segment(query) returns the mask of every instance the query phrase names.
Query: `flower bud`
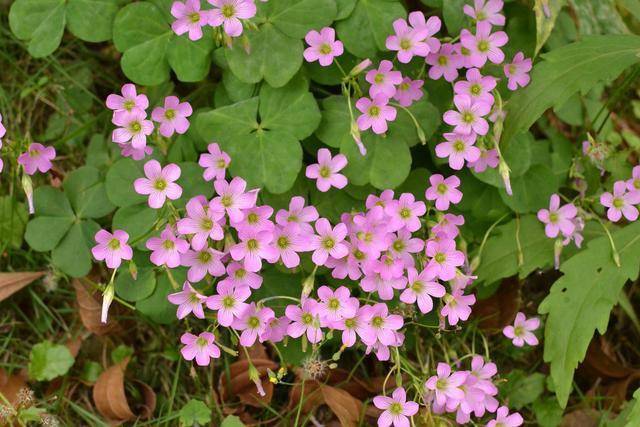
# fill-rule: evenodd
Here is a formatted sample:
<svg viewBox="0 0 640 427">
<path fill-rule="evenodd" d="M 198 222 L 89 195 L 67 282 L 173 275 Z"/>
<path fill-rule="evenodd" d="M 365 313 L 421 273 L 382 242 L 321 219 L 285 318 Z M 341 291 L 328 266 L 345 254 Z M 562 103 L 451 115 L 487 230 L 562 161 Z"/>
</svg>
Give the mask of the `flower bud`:
<svg viewBox="0 0 640 427">
<path fill-rule="evenodd" d="M 555 240 L 554 245 L 554 267 L 557 271 L 560 267 L 560 257 L 564 246 L 561 238 L 559 238 Z"/>
<path fill-rule="evenodd" d="M 137 266 L 133 260 L 132 259 L 129 263 L 129 272 L 134 281 L 136 281 L 138 276 L 138 271 Z"/>
<path fill-rule="evenodd" d="M 263 387 L 259 372 L 258 371 L 252 363 L 250 363 L 249 366 L 249 377 L 252 382 L 256 385 L 257 391 L 260 396 L 265 396 L 266 394 Z"/>
<path fill-rule="evenodd" d="M 355 142 L 358 147 L 359 151 L 362 156 L 366 156 L 367 152 L 366 148 L 362 142 L 361 137 L 361 135 L 358 127 L 354 120 L 351 123 L 350 133 Z"/>
<path fill-rule="evenodd" d="M 103 292 L 103 298 L 101 316 L 101 323 L 107 323 L 108 311 L 111 304 L 114 298 L 114 286 L 112 280 L 107 286 Z"/>
<path fill-rule="evenodd" d="M 28 204 L 29 214 L 34 214 L 35 210 L 33 200 L 33 187 L 31 178 L 26 173 L 22 175 L 21 182 Z"/>
<path fill-rule="evenodd" d="M 361 73 L 372 64 L 371 60 L 367 58 L 360 62 L 360 63 L 353 67 L 349 73 L 348 77 L 355 77 Z"/>
<path fill-rule="evenodd" d="M 311 274 L 303 281 L 302 286 L 302 299 L 306 298 L 310 295 L 313 290 L 315 282 L 315 275 L 317 267 L 316 265 L 316 267 Z"/>
<path fill-rule="evenodd" d="M 510 169 L 502 157 L 500 157 L 500 161 L 498 169 L 503 181 L 505 188 L 506 191 L 509 196 L 512 196 L 513 192 L 512 191 L 510 179 Z"/>
</svg>

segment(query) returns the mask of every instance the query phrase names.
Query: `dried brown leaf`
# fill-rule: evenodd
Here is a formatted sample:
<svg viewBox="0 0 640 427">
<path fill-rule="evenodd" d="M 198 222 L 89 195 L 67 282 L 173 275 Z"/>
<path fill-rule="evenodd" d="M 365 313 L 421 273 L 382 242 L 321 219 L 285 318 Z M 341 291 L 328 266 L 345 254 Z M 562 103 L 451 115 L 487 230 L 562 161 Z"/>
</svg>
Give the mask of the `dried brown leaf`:
<svg viewBox="0 0 640 427">
<path fill-rule="evenodd" d="M 626 378 L 634 373 L 634 369 L 624 366 L 610 350 L 610 346 L 604 337 L 599 337 L 599 339 L 593 339 L 589 345 L 585 359 L 581 367 L 581 372 L 595 379 L 598 378 L 614 378 L 621 379 Z"/>
<path fill-rule="evenodd" d="M 564 415 L 560 427 L 597 427 L 600 416 L 599 412 L 592 409 L 579 409 Z"/>
<path fill-rule="evenodd" d="M 357 426 L 362 410 L 362 402 L 354 397 L 349 393 L 340 389 L 326 385 L 320 385 L 320 390 L 324 401 L 329 407 L 339 420 L 342 427 L 353 427 Z"/>
<path fill-rule="evenodd" d="M 268 379 L 268 369 L 274 371 L 278 369 L 278 364 L 268 358 L 266 350 L 262 344 L 257 343 L 247 350 L 251 358 L 251 362 L 259 372 L 265 395 L 261 397 L 258 393 L 256 385 L 249 377 L 249 362 L 246 358 L 244 350 L 240 350 L 240 359 L 229 366 L 229 378 L 224 374 L 220 375 L 220 380 L 223 400 L 237 396 L 243 404 L 261 408 L 266 404 L 269 404 L 273 398 L 274 386 Z"/>
<path fill-rule="evenodd" d="M 14 273 L 0 273 L 0 302 L 8 298 L 15 293 L 25 287 L 45 274 L 45 272 L 18 272 Z"/>
<path fill-rule="evenodd" d="M 499 288 L 494 295 L 488 298 L 477 301 L 473 308 L 473 317 L 480 320 L 479 325 L 481 329 L 491 332 L 497 333 L 501 331 L 504 326 L 512 323 L 519 309 L 521 303 L 520 294 L 520 283 L 516 277 L 512 277 L 502 281 Z"/>
<path fill-rule="evenodd" d="M 0 368 L 0 395 L 1 395 L 14 406 L 18 403 L 18 394 L 21 389 L 27 386 L 26 380 L 26 376 L 21 373 L 19 373 L 12 375 L 8 375 L 4 370 Z M 1 403 L 4 399 L 0 399 Z"/>
<path fill-rule="evenodd" d="M 81 280 L 74 280 L 73 285 L 76 292 L 76 299 L 81 320 L 86 329 L 97 335 L 103 335 L 115 332 L 122 330 L 120 326 L 113 318 L 108 319 L 106 324 L 101 322 L 101 304 L 94 296 L 88 285 Z"/>
</svg>

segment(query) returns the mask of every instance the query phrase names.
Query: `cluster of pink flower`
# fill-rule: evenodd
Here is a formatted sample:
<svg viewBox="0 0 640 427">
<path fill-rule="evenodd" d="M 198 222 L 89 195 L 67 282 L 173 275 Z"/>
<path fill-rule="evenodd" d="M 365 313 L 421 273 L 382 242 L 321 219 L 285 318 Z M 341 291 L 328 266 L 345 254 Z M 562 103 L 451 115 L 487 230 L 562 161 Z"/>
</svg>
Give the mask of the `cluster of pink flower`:
<svg viewBox="0 0 640 427">
<path fill-rule="evenodd" d="M 640 204 L 640 166 L 634 166 L 632 173 L 632 177 L 626 181 L 618 181 L 613 184 L 613 192 L 606 192 L 601 195 L 600 202 L 603 206 L 607 208 L 607 216 L 610 221 L 617 222 L 624 216 L 629 221 L 634 221 L 638 219 L 639 213 L 638 209 L 635 205 Z"/>
<path fill-rule="evenodd" d="M 148 97 L 143 94 L 138 94 L 135 85 L 129 83 L 124 85 L 121 90 L 121 95 L 111 94 L 107 97 L 106 106 L 113 111 L 112 123 L 118 127 L 112 132 L 112 141 L 120 147 L 123 156 L 139 160 L 152 153 L 152 148 L 147 145 L 147 137 L 151 136 L 154 130 L 154 125 L 152 121 L 147 119 L 147 109 L 149 105 Z M 183 134 L 188 130 L 190 124 L 187 118 L 192 114 L 192 106 L 187 102 L 180 102 L 176 96 L 166 96 L 163 107 L 155 107 L 152 112 L 152 120 L 159 123 L 159 134 L 167 138 L 171 137 L 174 133 Z"/>
<path fill-rule="evenodd" d="M 562 238 L 562 243 L 565 247 L 573 240 L 578 248 L 581 246 L 583 240 L 582 231 L 584 228 L 584 221 L 582 217 L 578 215 L 578 210 L 573 203 L 567 203 L 560 207 L 560 196 L 554 193 L 550 198 L 549 209 L 540 209 L 537 214 L 538 219 L 545 224 L 545 234 L 550 238 L 557 238 L 560 234 Z"/>
<path fill-rule="evenodd" d="M 3 124 L 2 120 L 2 116 L 0 113 L 0 149 L 2 149 L 2 139 L 5 135 L 6 133 L 6 129 Z M 2 158 L 0 158 L 0 172 L 2 172 L 4 163 L 3 162 Z"/>
<path fill-rule="evenodd" d="M 207 0 L 213 7 L 213 9 L 201 10 L 201 0 L 187 0 L 183 1 L 176 1 L 172 4 L 171 13 L 175 20 L 172 25 L 172 29 L 178 36 L 187 33 L 190 40 L 200 40 L 203 36 L 203 32 L 202 27 L 209 25 L 215 28 L 220 26 L 229 37 L 237 37 L 241 35 L 243 31 L 243 25 L 242 20 L 246 20 L 255 16 L 257 11 L 256 6 L 253 0 Z"/>
</svg>

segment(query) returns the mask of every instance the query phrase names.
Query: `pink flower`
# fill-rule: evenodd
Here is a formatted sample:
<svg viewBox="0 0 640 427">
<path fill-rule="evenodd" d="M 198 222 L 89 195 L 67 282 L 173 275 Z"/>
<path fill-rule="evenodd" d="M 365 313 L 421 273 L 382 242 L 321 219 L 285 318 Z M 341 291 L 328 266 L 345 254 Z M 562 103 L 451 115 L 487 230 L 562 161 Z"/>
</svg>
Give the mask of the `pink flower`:
<svg viewBox="0 0 640 427">
<path fill-rule="evenodd" d="M 456 325 L 460 320 L 465 321 L 468 319 L 472 311 L 470 306 L 476 302 L 476 299 L 474 295 L 464 295 L 462 289 L 456 288 L 451 293 L 444 296 L 445 305 L 442 309 L 440 313 L 442 316 L 446 317 L 450 325 Z"/>
<path fill-rule="evenodd" d="M 467 71 L 466 76 L 466 81 L 459 81 L 455 83 L 454 90 L 456 94 L 462 94 L 470 96 L 473 102 L 483 102 L 490 105 L 494 105 L 494 98 L 491 92 L 497 85 L 497 79 L 492 76 L 482 76 L 480 72 L 477 68 L 472 68 Z"/>
<path fill-rule="evenodd" d="M 378 341 L 384 345 L 396 345 L 397 339 L 395 332 L 401 329 L 404 323 L 402 316 L 393 314 L 388 314 L 388 308 L 386 304 L 382 303 L 378 303 L 372 306 L 366 306 L 362 308 L 363 321 L 369 325 L 361 331 L 362 341 L 369 346 L 373 345 Z"/>
<path fill-rule="evenodd" d="M 405 228 L 410 232 L 414 232 L 421 228 L 420 217 L 426 213 L 426 206 L 424 202 L 420 201 L 415 201 L 415 197 L 410 193 L 404 193 L 400 196 L 399 200 L 390 202 L 385 209 L 385 212 L 389 218 L 388 231 L 396 231 Z"/>
<path fill-rule="evenodd" d="M 433 16 L 426 20 L 424 14 L 419 11 L 414 11 L 408 14 L 408 21 L 412 28 L 422 36 L 425 35 L 422 39 L 428 46 L 430 52 L 437 52 L 441 46 L 439 39 L 433 36 L 440 31 L 442 23 L 439 17 Z"/>
<path fill-rule="evenodd" d="M 348 255 L 348 248 L 343 242 L 347 234 L 347 228 L 345 224 L 339 223 L 332 229 L 328 220 L 324 218 L 319 218 L 315 224 L 317 235 L 313 237 L 310 243 L 310 249 L 314 250 L 312 256 L 312 260 L 315 265 L 324 265 L 330 255 L 335 259 L 339 259 Z"/>
<path fill-rule="evenodd" d="M 206 181 L 225 179 L 226 170 L 229 165 L 231 160 L 229 155 L 225 152 L 221 150 L 217 143 L 212 143 L 208 145 L 208 153 L 201 154 L 199 160 L 199 165 L 205 169 L 203 176 Z"/>
<path fill-rule="evenodd" d="M 426 390 L 435 392 L 434 400 L 438 405 L 443 406 L 449 401 L 459 401 L 464 399 L 464 393 L 460 387 L 466 380 L 468 373 L 464 371 L 461 371 L 452 373 L 450 365 L 443 363 L 438 363 L 437 368 L 437 375 L 431 377 L 426 381 L 425 386 Z"/>
<path fill-rule="evenodd" d="M 294 223 L 299 224 L 303 233 L 308 234 L 313 234 L 313 228 L 309 223 L 318 219 L 319 215 L 317 209 L 313 206 L 305 206 L 305 199 L 300 196 L 295 196 L 291 198 L 288 211 L 283 209 L 278 211 L 275 218 L 278 225 L 284 226 L 290 223 Z"/>
<path fill-rule="evenodd" d="M 220 222 L 224 217 L 224 212 L 219 205 L 212 202 L 203 204 L 199 197 L 193 197 L 186 205 L 187 217 L 179 220 L 176 225 L 179 233 L 185 235 L 192 235 L 191 245 L 196 250 L 201 250 L 207 246 L 209 238 L 216 241 L 221 241 L 224 237 L 224 233 Z"/>
<path fill-rule="evenodd" d="M 476 173 L 480 173 L 485 171 L 488 168 L 486 167 L 495 168 L 499 165 L 499 158 L 497 150 L 493 149 L 489 150 L 481 149 L 479 158 L 475 161 L 469 161 L 467 165 L 468 167 L 473 169 Z"/>
<path fill-rule="evenodd" d="M 288 268 L 294 268 L 300 264 L 300 258 L 297 252 L 302 252 L 310 250 L 310 245 L 308 239 L 300 233 L 300 227 L 295 224 L 289 224 L 284 227 L 277 226 L 274 231 L 271 243 L 273 250 L 273 255 L 269 262 L 276 263 L 280 258 L 283 264 Z"/>
<path fill-rule="evenodd" d="M 465 161 L 470 163 L 476 161 L 480 158 L 481 150 L 474 145 L 476 140 L 476 135 L 472 133 L 467 135 L 454 132 L 444 134 L 446 141 L 439 143 L 435 148 L 436 155 L 440 158 L 448 158 L 449 164 L 450 167 L 455 170 L 460 170 L 463 168 Z"/>
<path fill-rule="evenodd" d="M 221 283 L 216 286 L 217 294 L 207 298 L 206 303 L 207 307 L 212 310 L 218 310 L 217 316 L 219 324 L 223 326 L 229 326 L 233 323 L 234 319 L 240 316 L 249 304 L 243 302 L 248 299 L 251 294 L 249 287 L 235 287 L 228 283 Z"/>
<path fill-rule="evenodd" d="M 425 82 L 422 80 L 412 80 L 406 76 L 402 81 L 397 87 L 393 98 L 403 107 L 409 107 L 413 102 L 418 100 L 422 98 L 424 94 L 421 88 Z"/>
<path fill-rule="evenodd" d="M 465 5 L 463 9 L 464 13 L 479 22 L 485 21 L 496 26 L 501 26 L 505 25 L 505 17 L 499 13 L 503 10 L 503 0 L 474 0 L 474 6 L 469 5 Z"/>
<path fill-rule="evenodd" d="M 165 229 L 161 232 L 160 237 L 153 237 L 147 240 L 146 244 L 146 248 L 153 251 L 150 257 L 151 262 L 157 266 L 165 265 L 170 268 L 178 267 L 181 263 L 180 255 L 186 253 L 189 249 L 189 244 L 187 241 L 176 236 L 170 225 L 167 225 Z"/>
<path fill-rule="evenodd" d="M 427 36 L 429 32 L 425 29 L 417 30 L 409 26 L 404 18 L 398 18 L 393 23 L 393 27 L 396 34 L 388 36 L 385 43 L 387 48 L 392 51 L 397 51 L 397 57 L 399 62 L 404 63 L 409 63 L 414 56 L 418 56 L 425 57 L 430 51 L 429 45 L 423 41 Z"/>
<path fill-rule="evenodd" d="M 2 145 L 1 137 L 2 138 L 4 137 L 6 133 L 6 129 L 2 122 L 2 116 L 0 113 L 0 149 Z"/>
<path fill-rule="evenodd" d="M 225 274 L 225 267 L 221 260 L 224 255 L 225 254 L 221 252 L 208 247 L 204 247 L 196 251 L 190 250 L 183 254 L 181 258 L 181 265 L 190 267 L 187 273 L 187 277 L 190 282 L 196 283 L 204 279 L 207 273 L 214 277 L 219 277 Z"/>
<path fill-rule="evenodd" d="M 404 290 L 400 296 L 401 301 L 407 304 L 412 304 L 417 301 L 418 306 L 421 312 L 425 314 L 431 312 L 433 308 L 433 302 L 432 297 L 443 297 L 446 292 L 445 288 L 441 284 L 434 280 L 435 276 L 427 268 L 418 274 L 416 268 L 410 267 L 407 272 L 408 276 L 408 287 Z"/>
<path fill-rule="evenodd" d="M 127 143 L 115 143 L 120 147 L 121 151 L 121 155 L 124 157 L 129 157 L 136 161 L 141 160 L 147 156 L 152 154 L 153 148 L 149 146 L 145 146 L 141 148 L 135 148 L 131 145 L 131 141 Z"/>
<path fill-rule="evenodd" d="M 630 221 L 635 221 L 639 215 L 638 209 L 633 205 L 640 203 L 640 194 L 628 192 L 626 182 L 622 181 L 618 181 L 614 183 L 613 190 L 613 194 L 609 192 L 603 193 L 600 197 L 600 202 L 603 206 L 608 208 L 607 212 L 607 216 L 610 221 L 617 222 L 623 216 Z"/>
<path fill-rule="evenodd" d="M 257 191 L 250 191 L 245 193 L 246 185 L 246 181 L 239 177 L 235 177 L 229 182 L 223 179 L 217 179 L 214 183 L 215 192 L 219 195 L 212 200 L 222 206 L 232 222 L 239 222 L 243 220 L 244 216 L 243 209 L 248 209 L 255 206 L 257 198 Z"/>
<path fill-rule="evenodd" d="M 370 96 L 375 99 L 378 95 L 382 95 L 388 99 L 394 96 L 396 89 L 394 87 L 402 82 L 402 75 L 400 71 L 392 71 L 393 67 L 393 63 L 388 60 L 382 60 L 377 70 L 372 70 L 368 71 L 365 77 L 366 81 L 370 83 L 371 85 L 369 92 Z"/>
<path fill-rule="evenodd" d="M 18 163 L 22 165 L 26 174 L 32 175 L 37 171 L 44 173 L 48 172 L 52 167 L 52 161 L 56 156 L 56 151 L 53 147 L 47 146 L 37 143 L 31 143 L 28 148 L 27 152 L 21 154 L 18 158 Z"/>
<path fill-rule="evenodd" d="M 264 205 L 262 206 L 257 206 L 243 210 L 244 216 L 243 220 L 237 223 L 232 221 L 231 225 L 239 232 L 243 232 L 274 231 L 274 223 L 269 219 L 273 213 L 273 208 L 269 206 Z"/>
<path fill-rule="evenodd" d="M 630 193 L 632 197 L 640 197 L 640 165 L 634 167 L 632 171 L 632 176 L 627 182 L 626 180 L 627 188 L 628 192 Z"/>
<path fill-rule="evenodd" d="M 523 425 L 523 420 L 522 416 L 518 413 L 509 414 L 509 410 L 506 406 L 502 406 L 497 409 L 496 418 L 495 420 L 491 420 L 487 423 L 486 427 L 517 427 Z"/>
<path fill-rule="evenodd" d="M 270 319 L 263 333 L 260 334 L 259 338 L 261 342 L 268 341 L 275 343 L 283 341 L 286 335 L 287 329 L 291 321 L 285 316 L 280 317 L 274 317 Z"/>
<path fill-rule="evenodd" d="M 458 236 L 459 232 L 458 226 L 463 225 L 465 220 L 463 215 L 456 215 L 448 213 L 443 216 L 436 225 L 432 227 L 432 233 L 437 236 L 437 235 L 441 234 L 445 236 L 449 239 L 454 239 Z"/>
<path fill-rule="evenodd" d="M 399 387 L 392 392 L 392 397 L 380 396 L 373 397 L 373 402 L 376 407 L 383 410 L 382 414 L 378 417 L 378 427 L 388 427 L 393 425 L 395 427 L 409 427 L 409 418 L 416 414 L 420 408 L 416 402 L 406 400 L 406 393 L 403 387 Z"/>
<path fill-rule="evenodd" d="M 453 45 L 449 43 L 443 43 L 438 52 L 430 53 L 425 59 L 427 64 L 431 65 L 428 75 L 431 79 L 436 80 L 444 76 L 445 80 L 452 83 L 458 76 L 458 69 L 462 67 L 461 60 Z"/>
<path fill-rule="evenodd" d="M 550 204 L 549 209 L 540 209 L 537 214 L 538 219 L 545 224 L 545 234 L 550 238 L 556 238 L 561 231 L 564 236 L 568 236 L 573 233 L 575 226 L 572 220 L 577 214 L 577 208 L 571 203 L 566 204 L 560 208 L 560 198 L 557 194 L 553 194 L 550 198 Z"/>
<path fill-rule="evenodd" d="M 167 298 L 169 302 L 175 305 L 178 305 L 177 313 L 176 315 L 178 319 L 182 319 L 192 312 L 198 319 L 204 319 L 203 304 L 207 298 L 195 290 L 188 281 L 185 281 L 183 285 L 182 291 L 170 294 Z"/>
<path fill-rule="evenodd" d="M 524 87 L 528 85 L 530 81 L 530 77 L 528 73 L 532 70 L 532 61 L 529 57 L 525 59 L 523 52 L 518 52 L 515 56 L 512 63 L 504 65 L 504 72 L 508 79 L 508 89 L 515 91 L 519 86 Z"/>
<path fill-rule="evenodd" d="M 271 231 L 260 231 L 258 232 L 247 232 L 239 233 L 240 242 L 230 248 L 230 254 L 235 261 L 243 261 L 243 265 L 246 270 L 252 272 L 257 272 L 261 270 L 262 266 L 262 259 L 270 260 L 277 257 L 277 254 L 270 244 L 273 237 Z"/>
<path fill-rule="evenodd" d="M 96 233 L 95 238 L 97 245 L 92 248 L 92 254 L 95 259 L 99 261 L 104 260 L 108 268 L 117 269 L 121 264 L 121 259 L 131 260 L 133 255 L 132 249 L 127 243 L 129 236 L 125 231 L 119 230 L 114 230 L 113 234 L 105 230 L 101 229 Z"/>
<path fill-rule="evenodd" d="M 382 192 L 379 197 L 374 194 L 370 194 L 365 201 L 365 205 L 367 209 L 371 209 L 375 206 L 379 206 L 383 208 L 390 202 L 394 199 L 394 190 L 388 189 Z"/>
<path fill-rule="evenodd" d="M 258 338 L 264 335 L 267 330 L 270 321 L 275 318 L 274 312 L 271 308 L 265 307 L 258 309 L 255 303 L 252 302 L 246 306 L 236 319 L 233 322 L 232 327 L 237 330 L 242 331 L 239 342 L 242 346 L 249 347 L 253 345 Z"/>
<path fill-rule="evenodd" d="M 388 97 L 384 95 L 379 95 L 371 99 L 365 97 L 359 98 L 355 105 L 358 110 L 362 113 L 356 120 L 358 127 L 362 132 L 370 128 L 377 134 L 382 134 L 386 132 L 388 128 L 387 121 L 394 121 L 396 118 L 397 112 L 395 108 L 388 105 Z"/>
<path fill-rule="evenodd" d="M 318 163 L 307 166 L 306 171 L 306 177 L 312 179 L 316 179 L 316 187 L 322 192 L 326 192 L 332 187 L 340 189 L 344 188 L 348 182 L 347 178 L 338 172 L 345 168 L 347 164 L 347 158 L 342 154 L 338 154 L 332 158 L 330 150 L 324 148 L 320 148 L 317 153 Z"/>
<path fill-rule="evenodd" d="M 483 356 L 475 355 L 472 359 L 470 376 L 475 378 L 477 382 L 475 383 L 474 387 L 481 389 L 484 393 L 492 395 L 497 394 L 498 390 L 491 380 L 493 376 L 497 374 L 497 369 L 496 364 L 491 362 L 485 363 Z"/>
<path fill-rule="evenodd" d="M 194 359 L 199 366 L 208 366 L 211 358 L 219 358 L 221 353 L 219 347 L 214 344 L 215 338 L 214 334 L 209 332 L 202 332 L 197 336 L 190 333 L 184 333 L 181 338 L 181 343 L 185 345 L 181 350 L 181 354 L 185 359 L 190 361 Z"/>
<path fill-rule="evenodd" d="M 463 29 L 460 34 L 460 40 L 461 46 L 469 50 L 471 54 L 469 59 L 472 65 L 479 68 L 483 67 L 488 60 L 495 64 L 501 64 L 505 58 L 504 54 L 500 48 L 508 43 L 508 37 L 506 33 L 501 31 L 491 34 L 492 25 L 486 21 L 477 22 L 476 35 L 472 35 L 468 30 Z"/>
<path fill-rule="evenodd" d="M 335 57 L 342 55 L 344 50 L 342 42 L 335 39 L 335 30 L 330 27 L 325 27 L 320 30 L 320 32 L 311 29 L 305 36 L 305 40 L 309 47 L 304 50 L 304 57 L 307 62 L 319 61 L 319 64 L 324 67 L 332 64 Z"/>
<path fill-rule="evenodd" d="M 255 16 L 257 10 L 255 5 L 252 0 L 207 0 L 215 7 L 210 12 L 210 17 L 209 22 L 213 27 L 217 27 L 223 25 L 225 33 L 231 37 L 237 37 L 241 35 L 243 31 L 243 26 L 240 19 L 249 19 Z"/>
<path fill-rule="evenodd" d="M 526 319 L 525 313 L 519 312 L 516 315 L 513 325 L 506 326 L 503 330 L 503 334 L 508 338 L 512 339 L 513 344 L 518 347 L 522 347 L 525 343 L 529 345 L 534 346 L 538 344 L 538 340 L 533 332 L 540 326 L 540 320 L 537 316 L 530 319 Z"/>
<path fill-rule="evenodd" d="M 491 106 L 483 102 L 474 102 L 470 96 L 466 95 L 456 95 L 454 98 L 454 103 L 458 111 L 450 110 L 444 113 L 443 120 L 448 124 L 455 127 L 454 132 L 467 135 L 474 132 L 480 135 L 486 135 L 489 129 L 489 125 L 483 117 L 487 115 L 491 110 Z"/>
<path fill-rule="evenodd" d="M 389 247 L 389 252 L 403 261 L 405 267 L 410 267 L 414 265 L 413 257 L 411 254 L 420 252 L 424 247 L 424 241 L 419 238 L 412 238 L 411 232 L 407 230 L 399 230 L 396 235 L 391 234 L 390 246 Z"/>
<path fill-rule="evenodd" d="M 171 200 L 175 200 L 180 198 L 182 194 L 182 189 L 175 181 L 179 179 L 181 172 L 180 167 L 175 164 L 168 164 L 163 169 L 157 160 L 150 160 L 144 164 L 144 170 L 146 178 L 139 178 L 134 181 L 134 188 L 137 193 L 143 195 L 149 195 L 148 204 L 151 208 L 158 209 L 163 206 L 167 198 Z"/>
<path fill-rule="evenodd" d="M 231 262 L 226 266 L 227 277 L 220 282 L 227 282 L 234 287 L 248 287 L 252 289 L 260 289 L 263 279 L 259 274 L 245 270 L 241 263 L 237 262 Z"/>
<path fill-rule="evenodd" d="M 322 341 L 323 333 L 320 327 L 320 306 L 316 300 L 310 299 L 305 299 L 302 303 L 302 307 L 295 305 L 288 305 L 285 310 L 286 317 L 292 321 L 287 328 L 287 334 L 293 338 L 298 338 L 306 333 L 308 341 L 312 343 L 316 343 Z"/>
<path fill-rule="evenodd" d="M 121 91 L 122 95 L 111 94 L 107 97 L 106 104 L 107 107 L 115 112 L 123 111 L 130 112 L 137 110 L 143 112 L 147 109 L 149 104 L 147 96 L 143 94 L 138 95 L 134 84 L 129 83 L 124 85 L 123 84 Z"/>
<path fill-rule="evenodd" d="M 188 32 L 188 36 L 190 40 L 195 41 L 201 39 L 203 35 L 202 27 L 208 24 L 209 19 L 208 15 L 208 11 L 201 11 L 200 0 L 185 0 L 184 2 L 178 1 L 174 1 L 171 8 L 171 15 L 177 19 L 172 24 L 172 29 L 178 36 Z"/>
<path fill-rule="evenodd" d="M 146 119 L 146 114 L 143 110 L 135 109 L 131 111 L 119 111 L 114 113 L 113 122 L 117 127 L 112 133 L 112 141 L 121 144 L 130 142 L 133 148 L 138 149 L 143 149 L 146 145 L 146 137 L 153 133 L 154 126 L 151 121 Z"/>
<path fill-rule="evenodd" d="M 171 137 L 174 133 L 183 134 L 188 130 L 190 125 L 187 117 L 191 116 L 193 112 L 191 105 L 187 102 L 180 102 L 177 96 L 167 96 L 164 101 L 164 107 L 157 107 L 152 110 L 152 119 L 160 124 L 159 129 L 160 134 L 165 137 Z"/>
<path fill-rule="evenodd" d="M 445 179 L 441 174 L 432 174 L 429 179 L 431 184 L 425 193 L 426 200 L 435 200 L 436 209 L 443 211 L 448 210 L 450 203 L 455 204 L 459 203 L 461 201 L 463 194 L 457 188 L 460 184 L 460 179 L 454 175 Z"/>
<path fill-rule="evenodd" d="M 461 251 L 456 250 L 456 244 L 454 240 L 445 238 L 436 240 L 428 240 L 426 244 L 426 254 L 430 259 L 426 267 L 433 275 L 438 277 L 444 281 L 452 280 L 456 274 L 456 268 L 464 264 L 465 256 Z"/>
<path fill-rule="evenodd" d="M 356 315 L 358 307 L 358 300 L 351 297 L 349 289 L 344 286 L 338 287 L 335 291 L 327 286 L 322 286 L 317 290 L 317 294 L 321 301 L 319 305 L 320 312 L 322 316 L 322 320 L 326 322 L 331 327 L 333 323 L 345 318 L 350 318 Z"/>
<path fill-rule="evenodd" d="M 342 331 L 342 342 L 344 346 L 349 347 L 353 346 L 356 341 L 356 335 L 361 336 L 361 333 L 368 327 L 363 319 L 363 313 L 356 298 L 352 298 L 353 304 L 355 311 L 354 315 L 349 317 L 342 317 L 339 321 L 333 322 L 332 327 Z"/>
</svg>

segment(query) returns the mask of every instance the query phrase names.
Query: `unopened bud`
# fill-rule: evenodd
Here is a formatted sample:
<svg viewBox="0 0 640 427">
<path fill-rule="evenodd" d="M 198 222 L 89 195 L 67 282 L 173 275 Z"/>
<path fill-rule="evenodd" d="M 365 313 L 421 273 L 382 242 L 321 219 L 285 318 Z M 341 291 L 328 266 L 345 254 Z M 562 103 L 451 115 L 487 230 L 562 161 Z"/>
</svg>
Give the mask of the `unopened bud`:
<svg viewBox="0 0 640 427">
<path fill-rule="evenodd" d="M 138 276 L 138 271 L 137 266 L 133 260 L 129 262 L 129 272 L 134 281 L 136 281 Z"/>
<path fill-rule="evenodd" d="M 302 299 L 306 298 L 310 295 L 313 290 L 315 282 L 315 277 L 316 269 L 314 268 L 313 272 L 303 281 L 302 286 Z"/>
<path fill-rule="evenodd" d="M 114 298 L 114 287 L 113 282 L 110 282 L 105 289 L 103 293 L 103 298 L 101 314 L 101 323 L 107 323 L 108 313 L 109 308 Z"/>
<path fill-rule="evenodd" d="M 256 385 L 257 391 L 260 396 L 265 396 L 266 394 L 263 387 L 259 372 L 258 371 L 252 363 L 250 363 L 249 366 L 249 377 L 252 382 Z"/>
<path fill-rule="evenodd" d="M 503 181 L 505 188 L 506 191 L 509 196 L 512 196 L 513 192 L 512 191 L 510 179 L 510 169 L 502 157 L 500 159 L 499 168 L 499 172 Z"/>
<path fill-rule="evenodd" d="M 368 153 L 367 152 L 366 148 L 362 142 L 361 137 L 360 131 L 356 123 L 352 122 L 351 124 L 350 133 L 356 144 L 361 155 L 364 156 Z"/>
<path fill-rule="evenodd" d="M 251 54 L 251 45 L 249 40 L 248 37 L 244 36 L 241 39 L 242 46 L 248 56 L 249 55 Z"/>
<path fill-rule="evenodd" d="M 23 174 L 21 179 L 21 183 L 27 199 L 29 214 L 34 214 L 35 210 L 33 200 L 33 187 L 31 178 L 27 174 Z"/>
<path fill-rule="evenodd" d="M 358 75 L 368 68 L 372 64 L 371 60 L 367 58 L 360 62 L 360 63 L 353 67 L 349 73 L 348 77 L 354 77 Z"/>
<path fill-rule="evenodd" d="M 560 267 L 560 257 L 564 246 L 561 238 L 559 238 L 555 240 L 554 245 L 554 267 L 557 271 Z"/>
</svg>

